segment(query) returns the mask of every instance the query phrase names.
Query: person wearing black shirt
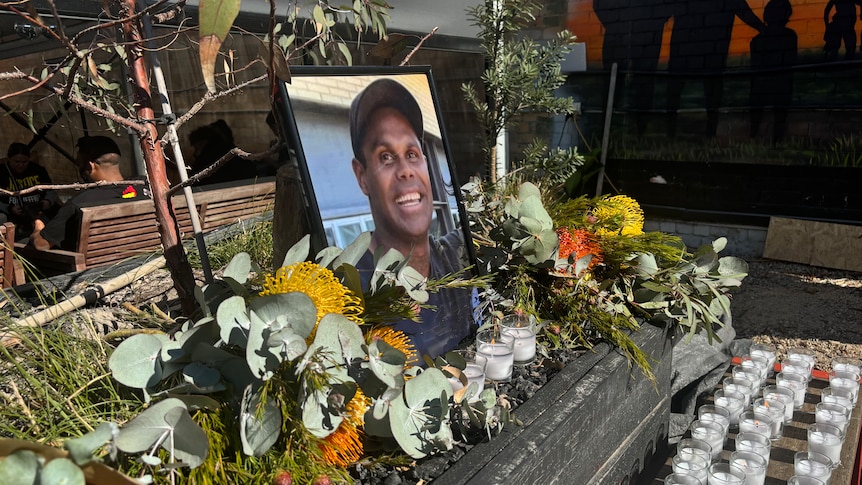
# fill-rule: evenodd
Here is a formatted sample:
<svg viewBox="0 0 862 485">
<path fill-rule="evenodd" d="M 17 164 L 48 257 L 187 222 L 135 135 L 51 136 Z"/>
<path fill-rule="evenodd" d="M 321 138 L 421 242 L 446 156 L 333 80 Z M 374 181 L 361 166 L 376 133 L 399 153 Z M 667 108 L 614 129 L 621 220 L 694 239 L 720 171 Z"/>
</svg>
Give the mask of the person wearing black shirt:
<svg viewBox="0 0 862 485">
<path fill-rule="evenodd" d="M 37 220 L 35 231 L 31 234 L 30 242 L 36 249 L 43 250 L 58 248 L 74 251 L 77 238 L 78 225 L 77 214 L 79 208 L 86 203 L 99 202 L 112 203 L 139 199 L 146 197 L 143 185 L 123 184 L 121 185 L 110 185 L 90 188 L 76 195 L 66 202 L 56 215 L 46 223 Z M 120 169 L 120 150 L 113 140 L 104 136 L 81 137 L 77 142 L 78 149 L 77 162 L 83 178 L 89 182 L 117 182 L 126 180 Z"/>
<path fill-rule="evenodd" d="M 22 238 L 29 234 L 34 228 L 34 220 L 38 218 L 47 219 L 54 215 L 58 207 L 58 197 L 55 191 L 49 190 L 45 190 L 14 196 L 0 196 L 0 223 L 7 221 L 14 223 L 17 227 L 17 232 Z M 0 168 L 0 188 L 10 191 L 19 191 L 40 185 L 49 185 L 53 182 L 45 168 L 31 161 L 29 147 L 22 143 L 13 143 L 8 147 L 6 164 Z"/>
</svg>

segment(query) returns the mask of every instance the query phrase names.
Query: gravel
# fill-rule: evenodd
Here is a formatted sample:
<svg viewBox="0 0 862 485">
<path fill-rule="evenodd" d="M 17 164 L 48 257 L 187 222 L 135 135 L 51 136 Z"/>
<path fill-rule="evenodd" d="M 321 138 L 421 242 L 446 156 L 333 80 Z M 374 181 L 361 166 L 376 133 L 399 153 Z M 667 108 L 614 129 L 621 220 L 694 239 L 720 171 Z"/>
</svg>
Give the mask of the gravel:
<svg viewBox="0 0 862 485">
<path fill-rule="evenodd" d="M 862 358 L 862 273 L 761 259 L 749 261 L 749 275 L 733 296 L 731 307 L 737 338 L 749 338 L 759 343 L 769 343 L 777 347 L 780 360 L 789 348 L 804 347 L 817 353 L 816 369 L 831 371 L 831 359 L 838 354 Z"/>
</svg>

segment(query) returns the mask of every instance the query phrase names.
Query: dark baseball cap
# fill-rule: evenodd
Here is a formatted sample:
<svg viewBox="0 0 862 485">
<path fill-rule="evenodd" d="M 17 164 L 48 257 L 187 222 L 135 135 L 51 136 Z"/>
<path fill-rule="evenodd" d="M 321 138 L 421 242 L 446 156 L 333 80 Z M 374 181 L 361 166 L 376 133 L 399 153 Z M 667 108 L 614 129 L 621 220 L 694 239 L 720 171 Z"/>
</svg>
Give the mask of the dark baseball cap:
<svg viewBox="0 0 862 485">
<path fill-rule="evenodd" d="M 391 108 L 401 113 L 410 124 L 421 144 L 424 137 L 423 118 L 419 105 L 411 93 L 400 83 L 391 79 L 383 78 L 374 81 L 355 97 L 351 104 L 349 116 L 350 124 L 350 134 L 354 155 L 359 162 L 366 163 L 361 157 L 362 144 L 367 131 L 366 122 L 374 112 L 382 108 Z"/>
</svg>

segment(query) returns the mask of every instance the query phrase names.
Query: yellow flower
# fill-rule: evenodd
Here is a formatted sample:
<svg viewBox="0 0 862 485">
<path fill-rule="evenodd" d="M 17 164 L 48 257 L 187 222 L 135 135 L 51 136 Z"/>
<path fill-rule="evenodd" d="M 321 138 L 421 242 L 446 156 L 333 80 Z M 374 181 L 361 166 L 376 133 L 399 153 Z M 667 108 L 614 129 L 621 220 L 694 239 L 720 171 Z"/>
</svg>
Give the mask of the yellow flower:
<svg viewBox="0 0 862 485">
<path fill-rule="evenodd" d="M 341 314 L 358 324 L 362 323 L 360 316 L 362 311 L 361 300 L 340 282 L 330 270 L 312 262 L 301 262 L 295 264 L 279 268 L 274 275 L 267 275 L 260 296 L 296 292 L 302 292 L 310 298 L 316 307 L 317 313 L 317 322 L 308 340 L 313 339 L 318 323 L 323 316 L 329 313 Z"/>
<path fill-rule="evenodd" d="M 358 387 L 356 393 L 346 406 L 346 414 L 344 419 L 337 429 L 325 438 L 319 445 L 327 463 L 338 466 L 345 467 L 361 458 L 364 450 L 362 440 L 364 434 L 361 430 L 366 412 L 371 405 L 371 399 L 364 394 Z"/>
<path fill-rule="evenodd" d="M 370 343 L 373 339 L 377 338 L 383 341 L 392 347 L 402 352 L 406 357 L 405 367 L 411 366 L 418 362 L 418 356 L 416 351 L 408 336 L 403 333 L 385 325 L 383 326 L 377 326 L 373 328 L 366 333 L 366 343 Z"/>
<path fill-rule="evenodd" d="M 592 213 L 596 220 L 596 234 L 601 237 L 611 235 L 634 236 L 642 234 L 644 220 L 643 211 L 635 200 L 627 196 L 620 195 L 602 197 L 598 202 Z"/>
</svg>

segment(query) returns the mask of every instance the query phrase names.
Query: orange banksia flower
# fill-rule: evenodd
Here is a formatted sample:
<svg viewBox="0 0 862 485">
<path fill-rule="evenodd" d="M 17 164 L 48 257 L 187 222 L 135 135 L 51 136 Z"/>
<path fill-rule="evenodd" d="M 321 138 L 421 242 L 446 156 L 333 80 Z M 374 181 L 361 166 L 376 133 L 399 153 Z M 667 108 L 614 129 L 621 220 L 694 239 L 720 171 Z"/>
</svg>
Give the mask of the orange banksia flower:
<svg viewBox="0 0 862 485">
<path fill-rule="evenodd" d="M 594 235 L 588 231 L 582 229 L 570 230 L 564 227 L 556 229 L 560 243 L 559 256 L 560 259 L 567 259 L 571 258 L 574 262 L 588 255 L 593 255 L 585 271 L 589 271 L 602 262 L 602 250 Z M 574 266 L 571 266 L 567 269 L 570 273 L 574 271 Z"/>
<path fill-rule="evenodd" d="M 382 340 L 392 347 L 402 352 L 406 357 L 405 366 L 411 366 L 418 362 L 418 355 L 410 339 L 407 335 L 400 331 L 395 330 L 389 326 L 381 325 L 373 328 L 366 333 L 366 342 L 369 343 L 376 338 Z"/>
<path fill-rule="evenodd" d="M 364 423 L 364 416 L 371 404 L 371 399 L 364 394 L 358 387 L 356 393 L 346 406 L 346 414 L 344 419 L 337 429 L 325 438 L 319 445 L 327 463 L 338 466 L 345 467 L 361 458 L 364 451 L 362 440 L 364 434 L 361 429 Z"/>
</svg>

